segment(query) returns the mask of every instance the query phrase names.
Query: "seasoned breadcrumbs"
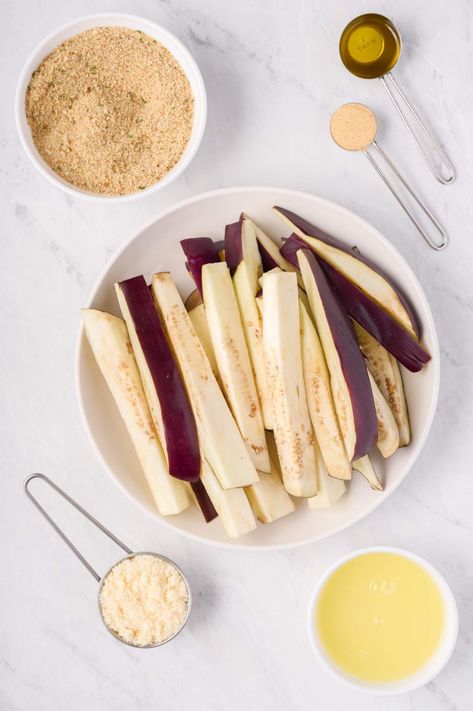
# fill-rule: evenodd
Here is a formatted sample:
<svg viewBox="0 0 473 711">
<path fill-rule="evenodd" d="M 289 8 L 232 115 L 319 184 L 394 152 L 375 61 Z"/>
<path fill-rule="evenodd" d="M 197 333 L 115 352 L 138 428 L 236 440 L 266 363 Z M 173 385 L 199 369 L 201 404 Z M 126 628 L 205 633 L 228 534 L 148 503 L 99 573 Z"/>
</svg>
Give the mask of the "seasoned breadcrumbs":
<svg viewBox="0 0 473 711">
<path fill-rule="evenodd" d="M 33 74 L 26 95 L 26 113 L 36 147 L 47 164 L 65 180 L 77 187 L 91 192 L 110 195 L 122 195 L 146 189 L 166 175 L 179 160 L 189 140 L 192 131 L 194 104 L 190 84 L 180 65 L 167 49 L 143 32 L 119 27 L 98 27 L 81 33 L 64 42 L 49 54 Z"/>
</svg>

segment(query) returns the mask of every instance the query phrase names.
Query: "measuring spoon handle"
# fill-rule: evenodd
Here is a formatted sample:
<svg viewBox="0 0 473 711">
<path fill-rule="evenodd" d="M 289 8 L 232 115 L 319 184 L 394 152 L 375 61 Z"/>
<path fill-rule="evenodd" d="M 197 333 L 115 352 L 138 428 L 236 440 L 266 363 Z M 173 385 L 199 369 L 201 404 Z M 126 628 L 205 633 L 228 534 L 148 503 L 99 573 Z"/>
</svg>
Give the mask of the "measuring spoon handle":
<svg viewBox="0 0 473 711">
<path fill-rule="evenodd" d="M 436 179 L 443 184 L 451 184 L 455 179 L 456 175 L 453 167 L 434 135 L 429 131 L 416 110 L 392 74 L 390 72 L 380 78 L 396 110 L 421 154 L 425 162 Z M 425 145 L 426 140 L 437 155 L 446 173 L 446 177 L 437 169 Z M 424 141 L 421 141 L 414 129 L 414 124 L 424 134 Z M 412 123 L 408 118 L 403 108 L 410 112 Z"/>
<path fill-rule="evenodd" d="M 440 235 L 440 242 L 434 241 L 424 229 L 418 220 L 410 207 L 404 200 L 392 182 L 380 166 L 380 165 L 367 148 L 364 153 L 378 174 L 429 246 L 435 250 L 440 251 L 444 249 L 448 243 L 448 237 L 444 229 L 436 219 L 418 194 L 402 175 L 389 157 L 375 140 L 372 145 L 382 159 L 426 216 L 430 223 Z"/>
<path fill-rule="evenodd" d="M 32 480 L 39 479 L 45 482 L 59 494 L 63 498 L 127 553 L 131 554 L 133 550 L 130 549 L 88 512 L 77 502 L 55 483 L 45 475 L 40 473 L 34 473 L 25 480 L 24 487 L 25 493 L 70 549 L 82 563 L 96 580 L 100 583 L 101 577 L 75 546 L 58 525 L 46 511 L 31 492 L 29 486 Z"/>
</svg>

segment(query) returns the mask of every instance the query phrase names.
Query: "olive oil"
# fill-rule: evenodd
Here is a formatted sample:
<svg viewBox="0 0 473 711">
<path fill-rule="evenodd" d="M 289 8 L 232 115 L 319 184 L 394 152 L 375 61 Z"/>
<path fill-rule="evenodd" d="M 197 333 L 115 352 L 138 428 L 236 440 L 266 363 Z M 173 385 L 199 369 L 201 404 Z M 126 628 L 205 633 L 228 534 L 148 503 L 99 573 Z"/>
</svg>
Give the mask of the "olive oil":
<svg viewBox="0 0 473 711">
<path fill-rule="evenodd" d="M 401 43 L 400 36 L 394 24 L 387 18 L 381 15 L 372 13 L 360 16 L 351 21 L 344 30 L 341 37 L 339 47 L 341 59 L 348 70 L 353 74 L 359 77 L 369 79 L 381 77 L 388 73 L 397 63 L 401 50 Z"/>
<path fill-rule="evenodd" d="M 364 553 L 349 560 L 338 568 L 327 581 L 321 592 L 315 615 L 319 639 L 328 657 L 347 675 L 369 682 L 390 682 L 405 679 L 421 669 L 434 654 L 442 638 L 445 620 L 445 614 L 443 598 L 435 581 L 423 567 L 411 559 L 395 553 L 385 552 Z"/>
</svg>

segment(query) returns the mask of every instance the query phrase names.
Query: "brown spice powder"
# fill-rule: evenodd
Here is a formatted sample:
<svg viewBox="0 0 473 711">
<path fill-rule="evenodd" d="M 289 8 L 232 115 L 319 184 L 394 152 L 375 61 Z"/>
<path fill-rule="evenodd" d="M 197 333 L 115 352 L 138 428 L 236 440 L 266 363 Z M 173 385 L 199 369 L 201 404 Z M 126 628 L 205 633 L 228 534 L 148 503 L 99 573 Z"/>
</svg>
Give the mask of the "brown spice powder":
<svg viewBox="0 0 473 711">
<path fill-rule="evenodd" d="M 57 47 L 34 72 L 26 94 L 26 113 L 36 147 L 47 164 L 65 180 L 86 191 L 110 195 L 123 195 L 145 189 L 158 181 L 170 171 L 184 152 L 192 131 L 194 102 L 190 84 L 180 65 L 168 50 L 155 40 L 142 32 L 119 27 L 99 27 L 78 34 Z"/>
<path fill-rule="evenodd" d="M 349 103 L 338 108 L 332 116 L 330 124 L 330 129 L 332 137 L 337 144 L 343 149 L 351 151 L 361 151 L 366 149 L 374 140 L 376 135 L 377 127 L 376 119 L 374 114 L 367 106 L 357 103 Z"/>
</svg>

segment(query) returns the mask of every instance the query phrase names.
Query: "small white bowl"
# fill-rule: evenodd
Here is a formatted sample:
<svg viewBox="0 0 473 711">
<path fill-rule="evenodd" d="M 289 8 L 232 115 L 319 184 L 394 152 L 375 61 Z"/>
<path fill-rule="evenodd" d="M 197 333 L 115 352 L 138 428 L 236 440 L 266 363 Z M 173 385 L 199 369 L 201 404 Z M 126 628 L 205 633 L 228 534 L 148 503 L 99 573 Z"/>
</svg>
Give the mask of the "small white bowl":
<svg viewBox="0 0 473 711">
<path fill-rule="evenodd" d="M 428 561 L 409 551 L 393 547 L 378 546 L 360 549 L 345 556 L 335 562 L 323 575 L 314 589 L 309 606 L 308 615 L 308 630 L 310 642 L 313 650 L 321 665 L 335 678 L 355 690 L 381 696 L 389 696 L 410 692 L 427 684 L 444 668 L 451 656 L 456 644 L 458 633 L 458 612 L 454 596 L 446 580 Z M 376 552 L 397 554 L 415 562 L 429 574 L 436 584 L 441 594 L 444 603 L 445 617 L 443 636 L 436 651 L 427 663 L 416 673 L 404 679 L 393 682 L 375 683 L 365 682 L 343 672 L 328 656 L 319 638 L 315 618 L 317 606 L 321 592 L 329 579 L 337 569 L 350 560 L 363 555 Z"/>
<path fill-rule="evenodd" d="M 34 50 L 26 61 L 18 82 L 15 100 L 15 114 L 17 127 L 21 142 L 26 152 L 38 170 L 55 185 L 70 195 L 88 198 L 96 201 L 121 202 L 147 196 L 164 188 L 184 172 L 194 157 L 200 145 L 205 129 L 207 114 L 207 104 L 205 88 L 201 73 L 193 57 L 184 45 L 166 29 L 146 19 L 126 14 L 111 14 L 103 13 L 83 17 L 61 26 L 45 38 Z M 181 66 L 189 81 L 194 97 L 194 119 L 192 132 L 188 143 L 178 163 L 160 180 L 145 190 L 125 195 L 109 196 L 86 191 L 76 187 L 64 180 L 48 166 L 39 153 L 33 141 L 32 134 L 26 118 L 25 105 L 26 91 L 33 72 L 50 52 L 63 42 L 82 31 L 101 26 L 119 26 L 144 32 L 159 42 L 168 49 Z"/>
</svg>

